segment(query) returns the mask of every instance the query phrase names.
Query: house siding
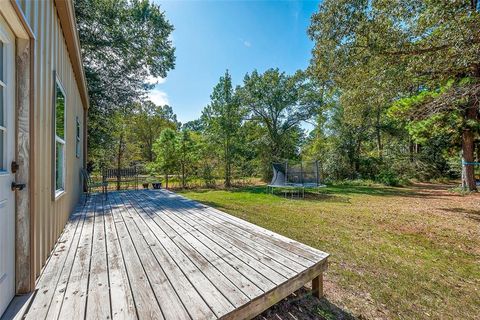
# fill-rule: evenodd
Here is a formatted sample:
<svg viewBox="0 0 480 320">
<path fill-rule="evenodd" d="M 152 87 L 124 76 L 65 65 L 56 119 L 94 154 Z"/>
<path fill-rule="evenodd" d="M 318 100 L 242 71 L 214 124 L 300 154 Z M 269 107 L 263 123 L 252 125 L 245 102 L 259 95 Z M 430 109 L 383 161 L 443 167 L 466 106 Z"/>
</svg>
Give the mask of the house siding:
<svg viewBox="0 0 480 320">
<path fill-rule="evenodd" d="M 33 65 L 34 108 L 33 117 L 34 127 L 32 156 L 35 175 L 32 182 L 33 186 L 33 194 L 31 206 L 33 213 L 33 266 L 35 277 L 38 277 L 45 263 L 75 206 L 78 202 L 81 192 L 80 169 L 83 165 L 83 140 L 80 155 L 77 159 L 75 150 L 76 122 L 77 116 L 83 131 L 84 121 L 84 109 L 67 48 L 55 6 L 54 1 L 20 1 L 22 10 L 35 36 L 33 56 Z M 66 123 L 65 140 L 65 193 L 54 201 L 52 197 L 52 191 L 55 187 L 52 183 L 53 166 L 54 156 L 52 151 L 53 145 L 52 128 L 54 119 L 52 114 L 55 73 L 65 91 L 66 99 L 65 119 Z"/>
</svg>

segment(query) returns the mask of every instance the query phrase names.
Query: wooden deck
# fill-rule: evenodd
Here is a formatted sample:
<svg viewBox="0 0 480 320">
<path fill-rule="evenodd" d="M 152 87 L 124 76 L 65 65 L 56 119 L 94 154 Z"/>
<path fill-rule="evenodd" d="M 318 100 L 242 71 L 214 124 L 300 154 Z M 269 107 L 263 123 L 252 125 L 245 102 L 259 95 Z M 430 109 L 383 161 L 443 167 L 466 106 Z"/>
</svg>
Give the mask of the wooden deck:
<svg viewBox="0 0 480 320">
<path fill-rule="evenodd" d="M 107 201 L 100 195 L 94 195 L 73 214 L 49 259 L 37 283 L 37 289 L 26 314 L 26 319 L 216 319 L 248 319 L 257 315 L 310 281 L 318 294 L 322 292 L 322 273 L 326 267 L 328 254 L 312 248 L 217 210 L 164 190 L 147 190 L 143 191 L 124 191 L 109 193 Z"/>
</svg>

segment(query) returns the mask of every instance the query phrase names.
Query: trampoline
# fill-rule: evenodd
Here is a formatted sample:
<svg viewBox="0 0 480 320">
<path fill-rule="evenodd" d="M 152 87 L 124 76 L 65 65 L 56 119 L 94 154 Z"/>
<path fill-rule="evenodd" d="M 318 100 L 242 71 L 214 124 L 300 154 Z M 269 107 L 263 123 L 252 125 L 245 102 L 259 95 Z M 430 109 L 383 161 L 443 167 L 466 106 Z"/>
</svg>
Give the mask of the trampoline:
<svg viewBox="0 0 480 320">
<path fill-rule="evenodd" d="M 304 197 L 305 193 L 305 189 L 310 189 L 322 187 L 326 186 L 320 183 L 320 174 L 318 161 L 304 162 L 293 163 L 286 161 L 283 163 L 272 163 L 273 174 L 272 181 L 267 186 L 267 191 L 273 193 L 276 188 L 283 190 L 286 196 L 289 191 L 293 197 L 295 193 Z"/>
</svg>

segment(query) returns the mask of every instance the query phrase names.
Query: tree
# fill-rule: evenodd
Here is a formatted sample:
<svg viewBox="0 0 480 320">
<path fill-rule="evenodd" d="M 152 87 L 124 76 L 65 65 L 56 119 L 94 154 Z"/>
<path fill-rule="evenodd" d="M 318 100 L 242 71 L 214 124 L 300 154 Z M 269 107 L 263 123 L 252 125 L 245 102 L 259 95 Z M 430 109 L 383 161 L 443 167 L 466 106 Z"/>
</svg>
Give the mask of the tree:
<svg viewBox="0 0 480 320">
<path fill-rule="evenodd" d="M 206 187 L 210 187 L 211 188 L 216 186 L 215 168 L 223 167 L 223 163 L 215 156 L 218 152 L 217 145 L 213 144 L 209 141 L 209 137 L 205 135 L 201 135 L 197 142 L 197 146 L 196 153 L 199 159 L 199 167 L 197 172 L 198 176 L 202 179 Z"/>
<path fill-rule="evenodd" d="M 182 188 L 186 188 L 186 178 L 188 174 L 190 168 L 192 168 L 195 163 L 197 159 L 197 153 L 196 155 L 197 148 L 196 141 L 192 138 L 192 134 L 189 130 L 183 129 L 180 133 L 178 138 L 179 140 L 178 145 L 179 143 L 179 159 L 181 171 L 182 184 Z"/>
<path fill-rule="evenodd" d="M 176 129 L 178 125 L 178 123 L 171 107 L 167 105 L 163 106 L 158 106 L 149 100 L 145 102 L 136 104 L 131 120 L 131 129 L 133 134 L 136 139 L 142 154 L 144 160 L 148 162 L 154 161 L 153 145 L 162 132 L 165 128 Z"/>
<path fill-rule="evenodd" d="M 168 188 L 169 176 L 174 173 L 178 169 L 179 161 L 179 150 L 177 138 L 177 133 L 173 130 L 168 128 L 163 130 L 159 138 L 155 142 L 153 148 L 156 155 L 156 159 L 154 163 L 155 168 L 161 172 L 165 175 L 165 187 Z"/>
<path fill-rule="evenodd" d="M 199 133 L 203 132 L 205 130 L 203 121 L 201 120 L 203 119 L 198 119 L 190 121 L 189 121 L 185 123 L 182 125 L 182 129 L 183 129 Z"/>
<path fill-rule="evenodd" d="M 113 124 L 111 117 L 119 108 L 129 107 L 142 100 L 150 87 L 147 83 L 147 77 L 166 77 L 168 71 L 174 67 L 174 50 L 170 37 L 173 27 L 167 20 L 159 5 L 151 3 L 147 0 L 76 0 L 74 2 L 82 54 L 90 101 L 89 118 L 89 146 L 90 154 L 95 154 L 109 147 L 112 141 Z"/>
<path fill-rule="evenodd" d="M 387 95 L 382 101 L 382 105 L 410 95 L 416 95 L 424 91 L 436 91 L 450 82 L 449 88 L 438 95 L 432 96 L 411 108 L 409 116 L 414 120 L 422 120 L 437 114 L 455 110 L 461 113 L 464 120 L 461 124 L 462 153 L 465 161 L 470 162 L 474 159 L 474 141 L 478 131 L 480 84 L 480 65 L 478 58 L 480 51 L 480 17 L 478 1 L 436 1 L 432 0 L 386 1 L 370 1 L 326 0 L 321 5 L 319 10 L 312 18 L 309 34 L 315 42 L 311 69 L 316 78 L 336 87 L 342 94 L 365 83 L 369 83 L 378 88 L 375 93 L 365 92 L 370 98 L 382 92 L 382 85 L 385 81 L 390 83 Z M 476 189 L 472 166 L 466 166 L 465 179 L 464 183 L 471 191 Z M 367 70 L 375 70 L 373 74 Z"/>
<path fill-rule="evenodd" d="M 278 161 L 290 157 L 296 150 L 299 144 L 300 129 L 299 125 L 313 116 L 315 110 L 321 102 L 310 98 L 312 87 L 303 73 L 299 72 L 292 76 L 287 75 L 277 69 L 270 69 L 261 74 L 254 70 L 251 74 L 246 74 L 243 86 L 240 88 L 239 93 L 242 105 L 246 108 L 249 116 L 248 119 L 260 123 L 265 130 L 268 141 L 268 147 L 271 160 Z"/>
<path fill-rule="evenodd" d="M 235 155 L 236 148 L 235 143 L 235 137 L 239 130 L 242 120 L 242 110 L 240 106 L 238 98 L 232 85 L 232 80 L 230 75 L 227 70 L 213 90 L 210 104 L 202 111 L 202 119 L 205 126 L 205 134 L 211 138 L 211 142 L 217 144 L 221 149 L 221 154 L 224 164 L 224 183 L 226 188 L 231 187 L 232 169 L 232 162 Z"/>
<path fill-rule="evenodd" d="M 137 162 L 140 158 L 140 151 L 137 142 L 133 137 L 129 120 L 132 117 L 131 108 L 119 108 L 111 117 L 110 121 L 112 122 L 110 136 L 110 147 L 108 148 L 97 150 L 98 161 L 89 163 L 89 165 L 100 171 L 108 168 L 112 168 L 120 169 Z M 120 178 L 118 175 L 117 180 L 117 189 L 120 189 Z"/>
</svg>

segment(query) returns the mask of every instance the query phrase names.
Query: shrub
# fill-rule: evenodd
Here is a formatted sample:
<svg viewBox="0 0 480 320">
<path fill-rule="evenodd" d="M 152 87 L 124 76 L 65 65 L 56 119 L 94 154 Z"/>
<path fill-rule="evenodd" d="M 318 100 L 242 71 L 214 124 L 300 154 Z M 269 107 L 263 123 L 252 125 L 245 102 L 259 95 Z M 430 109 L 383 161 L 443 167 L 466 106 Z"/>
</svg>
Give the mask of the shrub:
<svg viewBox="0 0 480 320">
<path fill-rule="evenodd" d="M 393 171 L 389 169 L 382 169 L 376 177 L 376 181 L 388 186 L 397 186 L 400 184 L 400 180 L 396 173 Z"/>
<path fill-rule="evenodd" d="M 215 187 L 216 183 L 215 178 L 213 174 L 213 169 L 209 164 L 205 164 L 204 168 L 203 166 L 202 178 L 204 182 L 206 187 L 211 188 Z"/>
</svg>

